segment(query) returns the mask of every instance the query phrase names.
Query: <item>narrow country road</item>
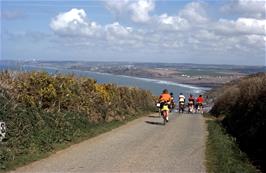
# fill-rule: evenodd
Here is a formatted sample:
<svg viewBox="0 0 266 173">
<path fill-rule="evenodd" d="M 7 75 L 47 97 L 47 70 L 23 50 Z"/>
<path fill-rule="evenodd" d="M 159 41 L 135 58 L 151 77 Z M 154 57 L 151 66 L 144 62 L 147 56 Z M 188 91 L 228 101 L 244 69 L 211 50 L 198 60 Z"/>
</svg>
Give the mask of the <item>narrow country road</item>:
<svg viewBox="0 0 266 173">
<path fill-rule="evenodd" d="M 24 167 L 19 168 L 13 172 L 183 172 L 197 173 L 200 172 L 206 172 L 205 165 L 205 142 L 207 134 L 206 126 L 204 118 L 200 115 L 192 115 L 171 113 L 169 123 L 165 126 L 161 125 L 162 119 L 155 114 L 135 120 L 123 126 L 106 133 L 72 146 L 53 155 L 45 159 L 33 163 Z"/>
</svg>

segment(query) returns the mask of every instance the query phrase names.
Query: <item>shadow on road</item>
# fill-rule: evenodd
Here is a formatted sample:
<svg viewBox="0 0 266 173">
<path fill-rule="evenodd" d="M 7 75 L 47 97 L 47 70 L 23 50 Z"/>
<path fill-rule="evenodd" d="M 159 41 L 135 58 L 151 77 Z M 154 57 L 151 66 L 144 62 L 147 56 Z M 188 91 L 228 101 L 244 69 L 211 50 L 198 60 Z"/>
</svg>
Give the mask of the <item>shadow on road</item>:
<svg viewBox="0 0 266 173">
<path fill-rule="evenodd" d="M 161 116 L 156 115 L 158 116 L 153 115 L 149 115 L 148 117 L 153 118 L 160 118 Z"/>
<path fill-rule="evenodd" d="M 144 121 L 148 124 L 157 125 L 164 125 L 164 123 L 162 122 L 158 122 L 148 121 Z"/>
</svg>

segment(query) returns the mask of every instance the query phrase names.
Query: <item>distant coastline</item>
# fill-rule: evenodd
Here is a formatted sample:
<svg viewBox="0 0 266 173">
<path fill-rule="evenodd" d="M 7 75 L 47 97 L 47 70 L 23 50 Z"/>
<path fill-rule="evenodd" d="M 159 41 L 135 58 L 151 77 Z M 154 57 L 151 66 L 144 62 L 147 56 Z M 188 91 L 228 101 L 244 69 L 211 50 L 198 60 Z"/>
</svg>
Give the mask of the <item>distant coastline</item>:
<svg viewBox="0 0 266 173">
<path fill-rule="evenodd" d="M 55 74 L 57 73 L 62 74 L 60 73 L 67 74 L 74 74 L 80 76 L 84 76 L 94 78 L 97 82 L 102 83 L 114 83 L 118 85 L 125 86 L 129 86 L 142 88 L 148 90 L 150 90 L 156 95 L 160 94 L 163 88 L 167 88 L 171 91 L 177 93 L 182 92 L 187 94 L 192 93 L 202 93 L 212 88 L 192 85 L 188 84 L 184 84 L 164 79 L 155 79 L 136 76 L 122 75 L 103 72 L 92 71 L 76 69 L 65 68 L 60 66 L 51 66 L 35 64 L 24 64 L 19 66 L 15 66 L 10 65 L 5 68 L 2 63 L 0 66 L 0 71 L 4 69 L 10 69 L 13 71 L 22 71 L 26 72 L 35 71 L 44 71 Z"/>
<path fill-rule="evenodd" d="M 134 69 L 129 71 L 131 72 L 126 72 L 122 70 L 121 71 L 103 70 L 97 70 L 87 69 L 75 67 L 72 67 L 67 69 L 76 70 L 87 71 L 91 72 L 95 72 L 103 74 L 109 74 L 123 76 L 133 77 L 143 79 L 148 79 L 161 81 L 170 82 L 182 85 L 186 85 L 194 87 L 204 88 L 208 88 L 208 89 L 217 87 L 221 86 L 225 83 L 227 82 L 223 81 L 219 81 L 212 79 L 198 79 L 198 77 L 191 78 L 187 79 L 187 77 L 181 77 L 177 75 L 166 76 L 166 75 L 159 76 L 155 74 L 150 73 L 146 73 L 146 71 L 142 71 L 142 69 Z"/>
<path fill-rule="evenodd" d="M 210 84 L 202 83 L 196 83 L 182 82 L 182 83 L 172 79 L 173 78 L 168 78 L 160 77 L 162 78 L 155 77 L 151 75 L 144 75 L 146 74 L 140 75 L 127 75 L 101 71 L 89 70 L 74 68 L 65 68 L 61 66 L 60 67 L 52 66 L 45 66 L 37 64 L 33 65 L 22 64 L 22 65 L 15 67 L 14 66 L 14 64 L 10 64 L 10 67 L 13 67 L 17 70 L 24 71 L 29 71 L 27 67 L 29 67 L 33 69 L 45 69 L 54 70 L 54 72 L 63 70 L 78 71 L 90 72 L 99 74 L 110 75 L 122 76 L 127 77 L 144 80 L 154 80 L 158 82 L 173 83 L 176 85 L 178 85 L 190 88 L 204 88 L 209 89 L 214 87 L 218 85 L 217 84 L 209 83 Z M 0 68 L 1 70 L 1 65 Z"/>
<path fill-rule="evenodd" d="M 265 67 L 226 65 L 183 64 L 179 64 L 171 63 L 173 64 L 163 63 L 141 63 L 119 62 L 95 62 L 63 61 L 24 61 L 0 60 L 0 65 L 5 64 L 13 66 L 18 69 L 23 70 L 23 66 L 29 66 L 37 68 L 52 68 L 55 70 L 75 71 L 76 70 L 86 72 L 91 72 L 100 74 L 111 75 L 118 75 L 138 78 L 142 78 L 154 80 L 158 80 L 168 82 L 172 82 L 176 84 L 193 86 L 194 87 L 214 88 L 222 85 L 233 80 L 236 80 L 247 75 L 259 72 L 265 72 L 266 68 Z"/>
</svg>

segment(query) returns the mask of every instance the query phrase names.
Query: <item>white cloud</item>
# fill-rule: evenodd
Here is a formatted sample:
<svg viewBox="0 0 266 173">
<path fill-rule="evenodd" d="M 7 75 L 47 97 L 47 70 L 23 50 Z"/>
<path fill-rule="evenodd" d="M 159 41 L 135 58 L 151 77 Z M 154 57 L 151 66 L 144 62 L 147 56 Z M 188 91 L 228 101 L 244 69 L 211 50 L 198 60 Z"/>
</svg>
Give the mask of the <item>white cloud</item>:
<svg viewBox="0 0 266 173">
<path fill-rule="evenodd" d="M 244 33 L 251 34 L 265 35 L 266 33 L 266 20 L 260 20 L 249 18 L 239 18 L 236 22 L 236 30 L 237 30 Z"/>
<path fill-rule="evenodd" d="M 126 37 L 124 36 L 128 36 L 132 31 L 132 28 L 130 27 L 124 27 L 117 22 L 114 22 L 116 23 L 106 25 L 105 27 L 106 31 L 112 35 L 116 35 Z"/>
<path fill-rule="evenodd" d="M 178 16 L 169 16 L 165 13 L 161 15 L 160 15 L 157 20 L 159 25 L 160 29 L 167 30 L 185 30 L 189 28 L 189 24 L 187 20 Z"/>
<path fill-rule="evenodd" d="M 110 0 L 105 0 L 104 3 L 105 7 L 109 10 L 117 15 L 120 15 L 127 10 L 129 2 L 131 1 L 129 0 L 114 0 L 116 1 Z"/>
<path fill-rule="evenodd" d="M 179 16 L 184 18 L 188 20 L 193 23 L 203 23 L 208 21 L 207 15 L 205 10 L 204 7 L 203 3 L 197 2 L 192 2 L 188 4 L 187 4 L 184 9 L 183 9 L 179 12 Z"/>
<path fill-rule="evenodd" d="M 139 23 L 145 23 L 149 21 L 150 21 L 151 17 L 149 13 L 154 10 L 155 6 L 154 0 L 116 0 L 118 1 L 105 0 L 104 2 L 107 9 L 112 12 L 118 17 L 125 15 L 129 15 L 131 20 L 134 22 Z"/>
<path fill-rule="evenodd" d="M 220 9 L 225 12 L 230 12 L 234 13 L 234 12 L 242 14 L 245 17 L 265 18 L 266 8 L 266 1 L 264 0 L 230 0 L 232 1 L 228 4 L 227 4 Z"/>
<path fill-rule="evenodd" d="M 75 38 L 75 44 L 87 47 L 98 46 L 101 51 L 103 47 L 110 51 L 133 52 L 141 50 L 145 50 L 145 52 L 185 52 L 188 56 L 193 54 L 201 56 L 209 54 L 214 56 L 216 54 L 220 56 L 225 55 L 229 56 L 228 52 L 235 52 L 235 55 L 252 55 L 256 54 L 261 55 L 265 48 L 265 31 L 266 19 L 247 18 L 241 17 L 235 20 L 222 19 L 216 20 L 210 20 L 205 9 L 205 4 L 197 2 L 193 2 L 188 4 L 175 15 L 169 15 L 166 13 L 150 16 L 150 12 L 154 9 L 153 1 L 140 0 L 136 1 L 121 0 L 119 4 L 111 4 L 115 1 L 110 1 L 108 7 L 120 13 L 126 10 L 130 14 L 133 21 L 139 23 L 141 22 L 148 23 L 147 25 L 134 25 L 130 27 L 123 25 L 123 23 L 115 22 L 104 25 L 100 25 L 95 22 L 89 20 L 86 12 L 82 9 L 73 9 L 67 12 L 58 14 L 55 18 L 53 18 L 50 24 L 51 29 L 57 34 L 61 36 L 67 35 Z"/>
<path fill-rule="evenodd" d="M 138 23 L 145 23 L 150 22 L 152 19 L 156 21 L 160 19 L 160 23 L 170 25 L 175 25 L 174 28 L 178 27 L 177 26 L 176 23 L 184 22 L 188 21 L 194 24 L 195 23 L 203 23 L 208 21 L 207 15 L 205 9 L 205 3 L 197 2 L 193 2 L 189 3 L 180 11 L 178 15 L 174 16 L 169 16 L 165 13 L 160 15 L 160 17 L 156 17 L 156 15 L 151 16 L 150 14 L 155 8 L 155 1 L 153 0 L 119 0 L 115 1 L 105 0 L 104 2 L 107 9 L 112 12 L 119 16 L 128 16 L 133 22 Z M 173 23 L 168 23 L 171 22 Z"/>
<path fill-rule="evenodd" d="M 117 22 L 110 24 L 104 25 L 106 26 L 99 25 L 95 22 L 89 22 L 86 12 L 82 9 L 71 9 L 69 12 L 61 13 L 54 18 L 52 20 L 50 24 L 51 29 L 63 39 L 68 42 L 71 42 L 71 44 L 80 45 L 95 45 L 100 44 L 107 45 L 111 45 L 115 46 L 116 45 L 125 46 L 129 45 L 134 46 L 138 45 L 143 36 L 140 31 L 135 31 L 130 27 L 126 27 Z"/>
<path fill-rule="evenodd" d="M 245 38 L 247 39 L 247 43 L 250 45 L 262 45 L 266 43 L 265 37 L 256 35 L 247 35 Z"/>
<path fill-rule="evenodd" d="M 196 27 L 198 29 L 204 27 L 209 21 L 207 14 L 205 10 L 205 4 L 198 2 L 192 2 L 185 5 L 186 6 L 182 9 L 181 9 L 177 15 L 169 15 L 166 13 L 164 13 L 159 16 L 155 16 L 154 15 L 153 20 L 160 30 L 169 31 L 190 31 L 190 29 L 194 29 L 194 31 Z"/>
<path fill-rule="evenodd" d="M 153 18 L 155 22 L 159 27 L 159 29 L 168 31 L 166 30 L 184 31 L 188 31 L 192 28 L 201 28 L 205 26 L 209 21 L 206 10 L 205 9 L 206 4 L 199 2 L 192 2 L 187 4 L 186 4 L 184 8 L 179 11 L 177 15 L 171 15 L 171 16 L 166 13 L 164 13 L 157 17 L 153 17 Z"/>
<path fill-rule="evenodd" d="M 112 42 L 116 44 L 125 44 L 131 42 L 132 42 L 132 38 L 133 34 L 132 33 L 133 31 L 131 27 L 125 27 L 121 25 L 117 22 L 114 23 L 110 24 L 109 24 L 105 26 L 105 39 L 106 37 L 107 41 Z"/>
<path fill-rule="evenodd" d="M 52 20 L 51 25 L 51 26 L 54 30 L 58 30 L 62 28 L 68 27 L 70 23 L 77 24 L 86 24 L 85 20 L 86 16 L 86 14 L 84 10 L 82 9 L 74 9 L 76 8 L 72 9 L 68 12 L 64 13 L 60 13 L 56 18 Z"/>
<path fill-rule="evenodd" d="M 53 18 L 50 24 L 51 29 L 60 34 L 67 35 L 79 35 L 94 36 L 98 34 L 102 27 L 95 22 L 92 22 L 88 21 L 86 12 L 82 9 L 76 9 L 74 8 L 67 12 L 58 14 L 55 18 Z"/>
<path fill-rule="evenodd" d="M 61 13 L 51 20 L 50 27 L 59 35 L 80 36 L 99 38 L 104 38 L 108 41 L 111 41 L 119 43 L 135 43 L 141 45 L 149 44 L 166 45 L 183 45 L 185 41 L 189 44 L 198 44 L 205 41 L 207 42 L 216 41 L 220 39 L 229 40 L 225 38 L 234 36 L 232 35 L 244 36 L 248 35 L 265 35 L 266 20 L 262 20 L 249 18 L 240 18 L 236 20 L 231 20 L 221 19 L 216 22 L 214 21 L 210 22 L 205 16 L 204 21 L 200 18 L 195 20 L 199 22 L 205 21 L 205 24 L 198 28 L 198 23 L 191 23 L 190 18 L 191 16 L 184 15 L 184 11 L 193 11 L 186 14 L 194 14 L 195 11 L 202 11 L 198 13 L 206 15 L 205 11 L 199 5 L 201 4 L 190 3 L 181 11 L 180 15 L 188 18 L 184 18 L 179 16 L 170 16 L 166 13 L 154 18 L 156 24 L 147 27 L 145 32 L 130 27 L 126 27 L 117 22 L 103 26 L 99 25 L 95 22 L 91 22 L 88 20 L 86 12 L 82 9 L 73 9 L 65 13 Z M 250 43 L 255 43 L 255 41 L 250 41 Z M 191 10 L 193 9 L 202 9 L 200 10 Z M 171 34 L 167 32 L 171 30 Z M 251 39 L 257 37 L 252 36 Z"/>
<path fill-rule="evenodd" d="M 266 21 L 265 19 L 261 20 L 252 18 L 240 18 L 235 21 L 233 20 L 220 19 L 217 23 L 215 27 L 217 31 L 227 34 L 250 34 L 265 35 L 266 33 Z"/>
<path fill-rule="evenodd" d="M 149 13 L 153 10 L 155 6 L 153 0 L 138 0 L 137 2 L 133 3 L 130 6 L 131 11 L 132 9 L 132 14 L 131 19 L 135 22 L 143 23 L 149 21 L 150 19 Z"/>
<path fill-rule="evenodd" d="M 214 32 L 210 31 L 209 32 L 206 28 L 205 30 L 199 30 L 195 36 L 195 37 L 199 39 L 199 40 L 204 42 L 205 41 L 211 41 L 215 42 L 220 40 L 221 38 L 221 36 L 216 35 Z"/>
</svg>

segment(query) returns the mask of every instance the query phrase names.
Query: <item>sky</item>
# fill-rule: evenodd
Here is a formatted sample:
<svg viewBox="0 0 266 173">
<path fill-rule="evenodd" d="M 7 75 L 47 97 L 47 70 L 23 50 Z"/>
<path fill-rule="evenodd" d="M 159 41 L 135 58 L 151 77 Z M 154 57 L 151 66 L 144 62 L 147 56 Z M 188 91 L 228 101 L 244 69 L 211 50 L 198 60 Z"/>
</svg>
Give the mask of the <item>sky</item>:
<svg viewBox="0 0 266 173">
<path fill-rule="evenodd" d="M 48 0 L 44 1 L 38 0 L 1 0 L 1 52 L 0 59 L 15 60 L 50 60 L 61 61 L 65 60 L 90 61 L 108 61 L 184 63 L 213 64 L 254 65 L 261 65 L 266 66 L 266 0 L 166 0 Z"/>
</svg>

